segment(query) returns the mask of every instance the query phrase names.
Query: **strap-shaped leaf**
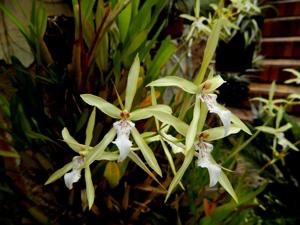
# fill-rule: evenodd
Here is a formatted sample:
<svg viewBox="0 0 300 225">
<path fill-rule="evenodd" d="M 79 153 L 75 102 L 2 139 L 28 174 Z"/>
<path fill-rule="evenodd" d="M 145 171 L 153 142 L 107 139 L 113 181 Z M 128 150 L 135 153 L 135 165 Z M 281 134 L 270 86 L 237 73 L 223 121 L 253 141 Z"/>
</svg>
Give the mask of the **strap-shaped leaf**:
<svg viewBox="0 0 300 225">
<path fill-rule="evenodd" d="M 130 24 L 132 9 L 132 3 L 130 2 L 126 7 L 120 14 L 117 19 L 121 42 L 124 43 L 125 40 L 127 36 L 128 29 Z"/>
<path fill-rule="evenodd" d="M 162 112 L 167 114 L 171 114 L 172 113 L 172 109 L 169 106 L 165 105 L 159 104 L 157 105 L 153 105 L 145 108 L 137 109 L 130 113 L 130 120 L 135 121 L 136 121 L 149 118 L 153 116 L 153 113 L 162 113 Z"/>
<path fill-rule="evenodd" d="M 88 94 L 84 94 L 80 95 L 83 100 L 83 101 L 92 106 L 94 106 L 104 113 L 113 118 L 120 119 L 120 116 L 121 110 L 112 104 L 108 102 L 102 98 L 94 95 Z"/>
<path fill-rule="evenodd" d="M 65 126 L 62 131 L 62 135 L 64 142 L 66 142 L 71 149 L 78 153 L 83 150 L 84 150 L 85 146 L 86 145 L 83 145 L 77 142 L 70 134 L 67 128 Z"/>
<path fill-rule="evenodd" d="M 224 189 L 230 194 L 235 201 L 237 203 L 238 203 L 238 199 L 236 194 L 229 180 L 226 175 L 222 170 L 219 178 L 219 182 Z"/>
<path fill-rule="evenodd" d="M 221 139 L 229 135 L 237 133 L 241 130 L 239 127 L 231 126 L 229 129 L 227 134 L 225 136 L 224 130 L 224 126 L 220 126 L 222 127 L 217 127 L 209 129 L 206 130 L 202 132 L 204 140 L 208 141 L 212 141 L 216 140 Z"/>
<path fill-rule="evenodd" d="M 13 151 L 0 150 L 0 156 L 5 157 L 21 158 L 20 157 L 20 156 L 17 151 L 13 150 Z"/>
<path fill-rule="evenodd" d="M 90 210 L 94 202 L 95 196 L 95 191 L 94 186 L 92 180 L 90 168 L 89 166 L 86 166 L 85 171 L 85 175 L 86 191 L 87 197 L 89 208 Z"/>
<path fill-rule="evenodd" d="M 165 203 L 175 188 L 179 183 L 184 174 L 191 162 L 193 158 L 194 152 L 194 150 L 190 150 L 186 155 L 183 163 L 181 167 L 177 172 L 177 173 L 174 177 L 168 189 L 167 196 L 166 194 Z"/>
<path fill-rule="evenodd" d="M 115 128 L 111 128 L 108 133 L 104 136 L 100 143 L 95 146 L 86 156 L 86 165 L 88 166 L 94 161 L 100 158 L 106 148 L 113 140 L 116 135 L 116 131 Z"/>
<path fill-rule="evenodd" d="M 162 176 L 162 173 L 159 165 L 152 151 L 141 136 L 138 131 L 134 126 L 131 130 L 131 133 L 137 145 L 140 149 L 145 159 L 148 164 L 155 172 L 161 176 Z"/>
<path fill-rule="evenodd" d="M 156 80 L 148 84 L 147 86 L 162 86 L 167 87 L 174 86 L 178 87 L 187 92 L 192 94 L 196 94 L 198 90 L 198 87 L 193 83 L 192 82 L 180 77 L 174 76 L 166 76 L 166 77 Z"/>
<path fill-rule="evenodd" d="M 66 164 L 66 165 L 59 169 L 51 175 L 45 183 L 45 185 L 47 185 L 55 181 L 60 178 L 66 173 L 72 169 L 72 165 L 73 165 L 71 161 L 70 163 Z"/>
<path fill-rule="evenodd" d="M 89 146 L 91 143 L 93 137 L 93 133 L 95 122 L 96 112 L 95 107 L 94 107 L 90 117 L 88 121 L 88 124 L 86 130 L 86 134 L 85 145 Z"/>
<path fill-rule="evenodd" d="M 133 100 L 137 89 L 138 78 L 140 69 L 140 63 L 138 55 L 135 58 L 133 63 L 129 71 L 127 82 L 125 100 L 125 109 L 129 112 L 130 112 L 132 105 Z"/>
<path fill-rule="evenodd" d="M 187 132 L 186 137 L 186 151 L 188 151 L 193 145 L 197 132 L 197 127 L 200 116 L 200 98 L 196 97 L 193 113 L 193 118 Z"/>
</svg>

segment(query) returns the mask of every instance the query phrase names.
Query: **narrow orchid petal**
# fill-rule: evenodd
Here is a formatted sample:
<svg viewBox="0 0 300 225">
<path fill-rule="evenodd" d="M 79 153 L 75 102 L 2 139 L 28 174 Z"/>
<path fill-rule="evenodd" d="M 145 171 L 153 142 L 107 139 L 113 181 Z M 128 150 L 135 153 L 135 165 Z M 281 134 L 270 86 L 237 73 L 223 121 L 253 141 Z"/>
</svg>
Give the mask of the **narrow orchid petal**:
<svg viewBox="0 0 300 225">
<path fill-rule="evenodd" d="M 122 120 L 115 122 L 113 125 L 117 132 L 117 137 L 115 141 L 112 142 L 117 145 L 118 148 L 120 153 L 118 161 L 123 161 L 127 156 L 130 150 L 131 145 L 132 147 L 132 143 L 129 139 L 130 131 L 135 125 L 135 124 L 128 120 Z"/>
<path fill-rule="evenodd" d="M 71 190 L 73 187 L 73 183 L 78 182 L 81 176 L 81 171 L 80 167 L 83 163 L 83 158 L 80 156 L 74 156 L 72 162 L 72 171 L 68 173 L 67 172 L 64 176 L 65 186 L 66 184 L 67 188 Z"/>
</svg>

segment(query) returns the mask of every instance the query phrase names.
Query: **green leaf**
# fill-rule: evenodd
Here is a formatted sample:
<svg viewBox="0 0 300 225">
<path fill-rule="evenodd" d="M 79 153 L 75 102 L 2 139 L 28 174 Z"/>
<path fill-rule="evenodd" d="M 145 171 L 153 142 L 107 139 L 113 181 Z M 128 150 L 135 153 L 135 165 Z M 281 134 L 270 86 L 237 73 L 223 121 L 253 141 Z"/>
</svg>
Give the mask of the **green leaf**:
<svg viewBox="0 0 300 225">
<path fill-rule="evenodd" d="M 130 2 L 126 7 L 120 14 L 117 19 L 121 42 L 124 43 L 127 36 L 128 30 L 130 24 L 132 9 L 132 3 Z"/>
<path fill-rule="evenodd" d="M 28 41 L 30 36 L 29 34 L 28 36 L 28 33 L 25 28 L 25 27 L 21 22 L 6 6 L 1 3 L 0 4 L 0 10 L 2 10 L 5 15 L 13 22 L 22 34 Z"/>
<path fill-rule="evenodd" d="M 238 127 L 231 126 L 229 129 L 227 134 L 225 136 L 224 127 L 225 126 L 220 126 L 222 127 L 217 127 L 209 129 L 206 130 L 202 132 L 204 139 L 204 140 L 208 141 L 212 141 L 216 140 L 221 139 L 232 134 L 234 134 L 238 133 L 241 129 Z"/>
<path fill-rule="evenodd" d="M 159 76 L 161 68 L 167 63 L 170 58 L 174 53 L 176 49 L 176 47 L 169 36 L 161 43 L 160 47 L 156 53 L 154 58 L 147 66 L 148 69 L 147 74 L 145 79 L 145 83 L 147 83 L 150 81 L 157 79 L 158 75 Z"/>
<path fill-rule="evenodd" d="M 85 145 L 83 145 L 77 142 L 70 134 L 67 128 L 65 126 L 62 131 L 62 135 L 64 142 L 66 142 L 69 147 L 73 150 L 78 153 L 83 150 L 85 149 Z"/>
<path fill-rule="evenodd" d="M 116 132 L 115 128 L 111 128 L 108 133 L 104 136 L 100 143 L 95 146 L 86 156 L 86 165 L 88 166 L 94 161 L 100 158 L 104 152 L 104 151 L 108 145 L 112 142 L 116 134 Z"/>
<path fill-rule="evenodd" d="M 19 156 L 18 152 L 14 151 L 10 151 L 0 150 L 0 156 L 5 157 L 6 157 L 20 158 L 20 154 Z"/>
<path fill-rule="evenodd" d="M 120 119 L 121 110 L 112 104 L 108 102 L 102 98 L 94 95 L 88 94 L 83 94 L 79 96 L 83 99 L 83 101 L 92 106 L 94 106 L 104 113 L 113 118 Z"/>
<path fill-rule="evenodd" d="M 175 128 L 176 131 L 184 136 L 186 136 L 189 127 L 186 123 L 179 119 L 169 114 L 162 112 L 160 112 L 152 111 L 153 116 L 159 120 L 160 121 L 166 124 L 170 125 Z"/>
<path fill-rule="evenodd" d="M 197 128 L 200 116 L 200 97 L 199 99 L 196 95 L 196 98 L 193 113 L 193 118 L 189 127 L 187 131 L 186 138 L 186 151 L 187 151 L 193 146 L 197 132 Z"/>
<path fill-rule="evenodd" d="M 85 145 L 89 146 L 91 143 L 93 137 L 93 133 L 95 122 L 96 112 L 95 107 L 94 107 L 90 117 L 88 123 L 86 130 L 86 136 Z"/>
<path fill-rule="evenodd" d="M 51 175 L 45 183 L 44 185 L 47 185 L 55 181 L 60 178 L 66 173 L 72 169 L 72 162 L 71 162 L 67 164 L 66 165 L 59 169 Z"/>
<path fill-rule="evenodd" d="M 155 172 L 161 176 L 162 176 L 162 173 L 159 165 L 152 151 L 141 136 L 140 135 L 138 131 L 134 126 L 131 130 L 131 133 L 137 145 L 140 149 L 145 159 L 148 164 Z"/>
<path fill-rule="evenodd" d="M 172 113 L 172 109 L 169 106 L 165 105 L 159 104 L 157 105 L 153 105 L 145 108 L 137 109 L 130 113 L 130 120 L 135 121 L 142 120 L 140 119 L 145 119 L 149 118 L 153 116 L 153 113 L 163 113 L 170 114 Z"/>
<path fill-rule="evenodd" d="M 219 178 L 219 182 L 224 189 L 230 194 L 235 201 L 237 203 L 238 203 L 238 199 L 236 194 L 229 180 L 226 175 L 222 170 Z"/>
<path fill-rule="evenodd" d="M 42 37 L 41 38 L 44 36 L 47 26 L 47 17 L 48 19 L 47 13 L 45 9 L 46 8 L 41 7 L 39 9 L 38 7 L 37 19 L 37 23 L 36 25 L 37 29 L 37 33 L 38 37 Z"/>
<path fill-rule="evenodd" d="M 128 57 L 131 54 L 136 51 L 147 38 L 149 31 L 150 30 L 145 30 L 134 36 L 132 40 L 128 46 L 124 51 L 122 55 L 123 55 L 124 58 Z"/>
<path fill-rule="evenodd" d="M 133 100 L 136 93 L 137 87 L 138 78 L 140 69 L 140 63 L 138 55 L 137 54 L 132 65 L 129 71 L 127 82 L 125 100 L 125 109 L 129 112 L 130 112 L 132 105 Z"/>
<path fill-rule="evenodd" d="M 190 150 L 186 155 L 184 160 L 183 163 L 180 168 L 177 172 L 177 173 L 174 177 L 168 189 L 167 196 L 166 194 L 165 203 L 175 188 L 179 183 L 184 174 L 191 162 L 193 158 L 194 152 L 194 150 Z"/>
<path fill-rule="evenodd" d="M 104 176 L 107 180 L 108 181 L 111 188 L 114 188 L 118 185 L 121 178 L 120 174 L 120 170 L 118 164 L 115 162 L 111 162 L 111 161 L 106 164 L 106 165 L 104 173 Z"/>
<path fill-rule="evenodd" d="M 166 76 L 166 77 L 156 80 L 148 84 L 147 86 L 157 86 L 162 87 L 160 86 L 167 87 L 174 86 L 178 87 L 187 92 L 191 94 L 196 94 L 198 91 L 198 87 L 193 83 L 192 82 L 180 77 L 174 76 Z"/>
<path fill-rule="evenodd" d="M 94 202 L 95 196 L 95 191 L 94 186 L 92 180 L 90 168 L 91 167 L 87 166 L 85 168 L 85 175 L 86 191 L 87 197 L 89 208 L 90 210 Z"/>
</svg>

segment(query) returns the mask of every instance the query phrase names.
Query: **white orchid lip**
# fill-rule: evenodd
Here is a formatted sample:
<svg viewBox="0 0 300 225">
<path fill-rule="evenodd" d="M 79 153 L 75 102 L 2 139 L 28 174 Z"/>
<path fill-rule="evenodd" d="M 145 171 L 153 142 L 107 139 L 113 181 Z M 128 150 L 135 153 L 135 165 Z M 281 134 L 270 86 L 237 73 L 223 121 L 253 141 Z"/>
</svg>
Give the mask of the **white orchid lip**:
<svg viewBox="0 0 300 225">
<path fill-rule="evenodd" d="M 283 132 L 281 132 L 276 135 L 276 136 L 278 139 L 278 144 L 282 146 L 284 148 L 286 148 L 288 145 L 288 143 L 286 139 L 285 140 L 285 136 Z"/>
<path fill-rule="evenodd" d="M 73 187 L 73 183 L 74 183 L 78 182 L 81 177 L 81 166 L 83 165 L 84 161 L 84 157 L 82 156 L 74 156 L 72 160 L 72 168 L 71 172 L 66 173 L 64 176 L 64 181 L 67 188 L 71 190 Z"/>
<path fill-rule="evenodd" d="M 211 160 L 211 152 L 213 149 L 213 145 L 209 143 L 208 143 L 201 140 L 194 143 L 195 147 L 195 148 L 198 152 L 197 157 L 198 155 L 197 165 L 203 168 L 207 168 L 208 169 L 210 181 L 209 186 L 212 187 L 216 185 L 219 180 L 221 169 L 219 165 L 215 163 Z"/>
<path fill-rule="evenodd" d="M 132 143 L 129 139 L 130 132 L 131 130 L 135 125 L 134 123 L 129 120 L 125 119 L 121 119 L 121 120 L 114 123 L 113 125 L 117 132 L 117 136 L 116 140 L 112 142 L 112 143 L 116 144 L 118 148 L 120 153 L 118 161 L 123 161 L 127 156 L 129 152 L 132 145 Z"/>
<path fill-rule="evenodd" d="M 228 110 L 224 110 L 218 106 L 218 104 L 216 100 L 217 99 L 217 95 L 215 94 L 209 94 L 203 93 L 199 95 L 200 100 L 203 102 L 205 102 L 210 113 L 214 113 L 217 114 L 220 118 L 224 126 L 225 134 L 225 136 L 228 132 L 230 127 L 231 121 L 231 112 Z"/>
</svg>

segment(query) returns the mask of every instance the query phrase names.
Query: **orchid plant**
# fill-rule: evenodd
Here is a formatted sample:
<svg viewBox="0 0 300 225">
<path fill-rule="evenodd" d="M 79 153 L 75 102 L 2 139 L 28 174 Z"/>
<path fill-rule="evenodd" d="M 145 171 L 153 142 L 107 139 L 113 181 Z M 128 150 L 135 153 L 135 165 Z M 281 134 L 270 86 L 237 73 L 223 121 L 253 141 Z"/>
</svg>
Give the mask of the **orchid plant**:
<svg viewBox="0 0 300 225">
<path fill-rule="evenodd" d="M 158 140 L 162 145 L 173 172 L 174 178 L 169 187 L 166 200 L 177 185 L 180 181 L 186 169 L 192 160 L 193 156 L 197 155 L 197 166 L 208 169 L 210 177 L 210 186 L 214 186 L 218 181 L 230 194 L 237 202 L 237 197 L 226 175 L 221 169 L 222 167 L 216 163 L 211 154 L 213 146 L 210 142 L 220 139 L 243 130 L 251 135 L 250 130 L 235 116 L 227 109 L 217 103 L 217 95 L 213 92 L 225 82 L 220 75 L 214 75 L 213 69 L 205 80 L 201 79 L 197 79 L 193 82 L 177 76 L 167 76 L 151 82 L 146 86 L 151 87 L 151 93 L 152 105 L 144 108 L 139 108 L 132 110 L 135 94 L 138 88 L 138 81 L 140 70 L 140 62 L 137 55 L 128 73 L 127 84 L 125 92 L 125 102 L 124 106 L 121 96 L 117 93 L 119 103 L 121 109 L 110 103 L 101 97 L 89 94 L 82 94 L 81 97 L 84 102 L 95 107 L 108 116 L 117 120 L 99 144 L 93 147 L 89 147 L 91 140 L 92 130 L 95 120 L 95 109 L 93 110 L 88 124 L 85 145 L 81 145 L 74 140 L 69 134 L 65 127 L 63 131 L 63 137 L 65 142 L 80 155 L 73 158 L 73 161 L 53 174 L 45 184 L 49 184 L 63 175 L 66 183 L 67 187 L 71 189 L 73 184 L 79 180 L 81 169 L 85 168 L 86 173 L 87 195 L 90 208 L 94 200 L 94 190 L 90 174 L 89 166 L 96 160 L 103 160 L 103 155 L 109 153 L 109 151 L 105 151 L 110 143 L 115 144 L 119 152 L 117 158 L 118 162 L 122 161 L 127 157 L 131 158 L 135 162 L 152 177 L 157 180 L 155 177 L 141 160 L 137 160 L 137 155 L 134 149 L 140 149 L 149 167 L 160 176 L 162 176 L 162 172 L 158 162 L 153 152 L 146 142 L 151 143 L 151 138 L 144 138 L 135 127 L 135 122 L 139 120 L 144 120 L 154 116 L 157 130 L 156 139 L 152 137 L 152 141 Z M 172 111 L 169 106 L 161 104 L 157 104 L 156 100 L 154 87 L 161 87 L 164 86 L 176 86 L 187 92 L 194 101 L 193 118 L 189 125 L 183 120 L 172 115 Z M 183 149 L 185 149 L 181 151 L 185 157 L 184 161 L 178 172 L 176 169 L 172 157 L 164 140 L 171 146 Z M 208 112 L 218 114 L 224 126 L 203 130 L 206 118 Z M 179 140 L 172 135 L 168 134 L 169 127 L 173 127 L 182 138 Z M 208 41 L 208 49 L 212 45 L 216 45 L 216 42 Z M 132 137 L 136 147 L 133 146 L 130 136 Z M 221 30 L 215 28 L 212 32 L 218 32 Z M 205 57 L 213 57 L 210 53 Z M 163 123 L 160 128 L 159 122 Z M 116 158 L 111 157 L 112 160 L 116 160 Z M 205 70 L 202 67 L 200 71 Z M 72 169 L 68 174 L 67 172 Z"/>
</svg>

